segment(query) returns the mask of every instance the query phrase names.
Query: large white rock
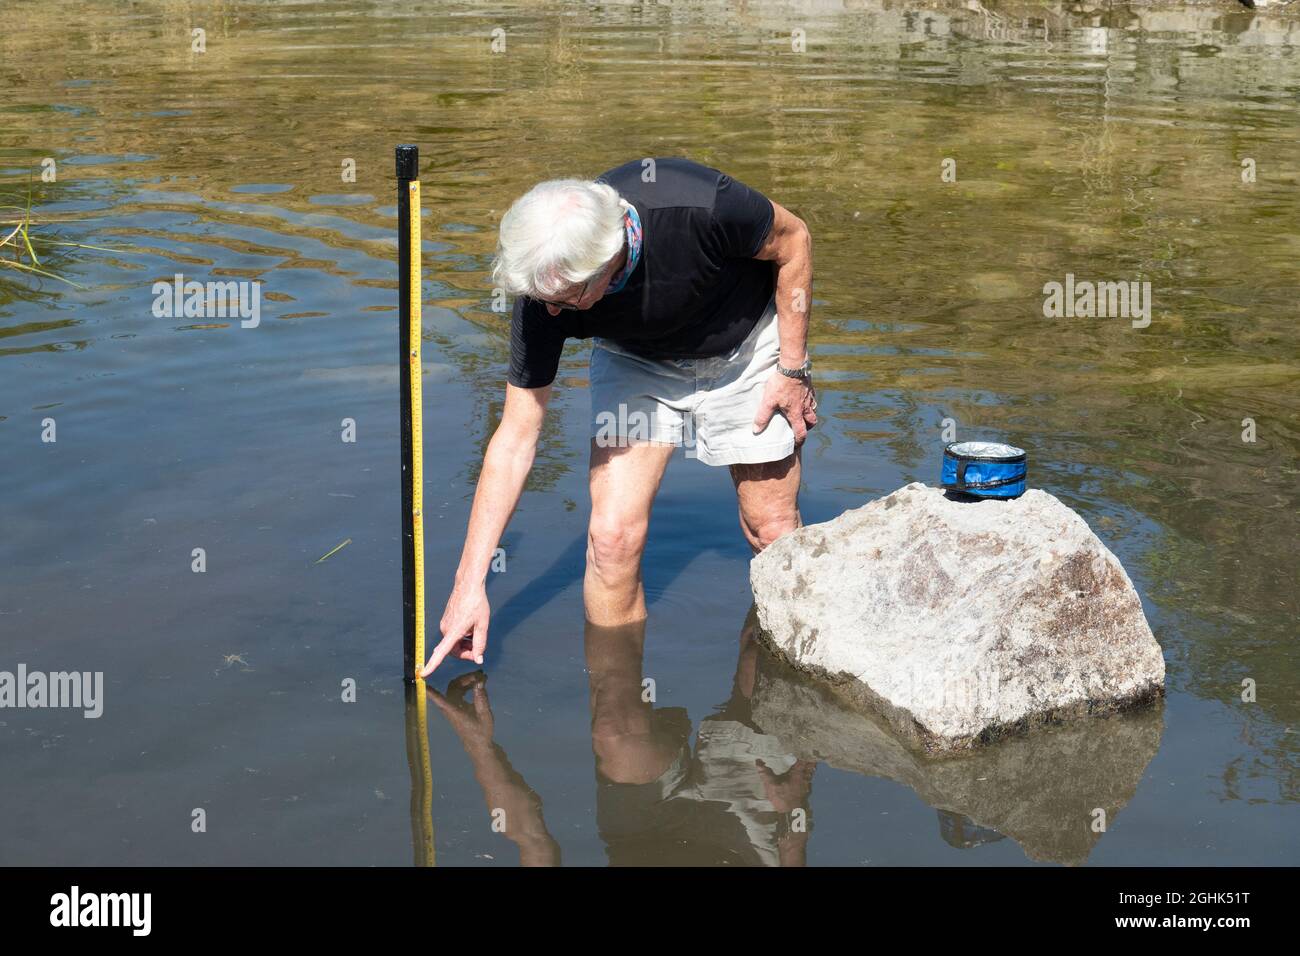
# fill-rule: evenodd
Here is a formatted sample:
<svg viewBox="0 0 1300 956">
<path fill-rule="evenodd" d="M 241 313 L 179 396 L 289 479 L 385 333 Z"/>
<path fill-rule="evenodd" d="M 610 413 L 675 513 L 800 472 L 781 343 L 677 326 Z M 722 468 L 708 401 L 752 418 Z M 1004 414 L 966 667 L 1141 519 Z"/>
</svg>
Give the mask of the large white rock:
<svg viewBox="0 0 1300 956">
<path fill-rule="evenodd" d="M 1046 492 L 1032 489 L 1015 501 L 953 501 L 940 489 L 914 483 L 826 523 L 807 526 L 781 538 L 752 560 L 751 577 L 763 639 L 799 669 L 825 679 L 834 692 L 883 716 L 904 738 L 935 755 L 965 750 L 1043 723 L 1125 709 L 1163 695 L 1164 661 L 1127 573 L 1079 515 Z"/>
</svg>

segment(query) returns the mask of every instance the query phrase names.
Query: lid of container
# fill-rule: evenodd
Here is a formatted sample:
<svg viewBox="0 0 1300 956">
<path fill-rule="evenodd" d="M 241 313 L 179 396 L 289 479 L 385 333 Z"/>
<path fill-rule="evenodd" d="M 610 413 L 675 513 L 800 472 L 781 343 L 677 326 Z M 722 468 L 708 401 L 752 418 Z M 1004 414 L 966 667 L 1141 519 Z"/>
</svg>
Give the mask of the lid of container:
<svg viewBox="0 0 1300 956">
<path fill-rule="evenodd" d="M 957 457 L 986 460 L 1005 460 L 1016 459 L 1025 457 L 1025 451 L 1021 448 L 998 442 L 967 441 L 949 444 L 945 450 Z"/>
</svg>

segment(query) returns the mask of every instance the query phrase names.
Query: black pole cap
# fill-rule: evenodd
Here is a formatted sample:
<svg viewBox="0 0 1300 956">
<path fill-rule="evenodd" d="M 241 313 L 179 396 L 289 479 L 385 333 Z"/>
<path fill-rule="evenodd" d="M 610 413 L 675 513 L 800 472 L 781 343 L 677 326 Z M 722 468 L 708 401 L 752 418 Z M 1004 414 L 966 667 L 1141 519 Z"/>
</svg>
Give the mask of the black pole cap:
<svg viewBox="0 0 1300 956">
<path fill-rule="evenodd" d="M 396 146 L 396 170 L 397 178 L 401 181 L 410 181 L 418 179 L 418 146 L 410 144 Z"/>
</svg>

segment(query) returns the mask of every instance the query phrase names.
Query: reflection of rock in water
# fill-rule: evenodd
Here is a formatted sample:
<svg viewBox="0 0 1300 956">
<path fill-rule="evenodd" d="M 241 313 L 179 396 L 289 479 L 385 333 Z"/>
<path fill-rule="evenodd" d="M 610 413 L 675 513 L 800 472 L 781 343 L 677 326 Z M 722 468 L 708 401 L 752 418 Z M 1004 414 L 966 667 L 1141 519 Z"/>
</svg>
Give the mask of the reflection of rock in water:
<svg viewBox="0 0 1300 956">
<path fill-rule="evenodd" d="M 1104 808 L 1108 827 L 1131 798 L 1145 769 L 1158 748 L 1163 729 L 1163 706 L 1042 730 L 1027 737 L 1009 739 L 967 755 L 942 759 L 928 758 L 906 747 L 882 722 L 850 709 L 846 704 L 766 651 L 762 652 L 752 701 L 754 721 L 764 733 L 774 735 L 797 757 L 822 761 L 840 769 L 894 780 L 909 786 L 931 807 L 967 818 L 959 827 L 949 820 L 943 836 L 955 845 L 973 846 L 990 841 L 989 829 L 1014 839 L 1030 859 L 1075 865 L 1085 863 L 1100 834 L 1093 832 L 1094 809 Z"/>
</svg>

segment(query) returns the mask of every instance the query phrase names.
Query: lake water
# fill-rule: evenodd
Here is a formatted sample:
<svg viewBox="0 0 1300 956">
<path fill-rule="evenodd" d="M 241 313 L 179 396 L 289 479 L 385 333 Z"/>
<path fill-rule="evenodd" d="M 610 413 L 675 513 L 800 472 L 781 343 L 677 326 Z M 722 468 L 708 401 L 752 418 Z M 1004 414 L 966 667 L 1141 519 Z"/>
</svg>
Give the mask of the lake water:
<svg viewBox="0 0 1300 956">
<path fill-rule="evenodd" d="M 103 671 L 104 711 L 0 710 L 0 864 L 377 864 L 449 864 L 688 862 L 850 864 L 1293 864 L 1300 860 L 1300 664 L 1297 660 L 1300 232 L 1300 15 L 1214 5 L 1162 10 L 1046 4 L 772 3 L 115 3 L 6 3 L 0 38 L 0 203 L 32 207 L 42 267 L 77 285 L 0 268 L 0 669 Z M 1129 570 L 1168 662 L 1167 702 L 1138 716 L 1067 727 L 939 766 L 919 761 L 754 648 L 747 557 L 727 473 L 678 457 L 657 503 L 645 565 L 649 620 L 643 631 L 586 634 L 580 600 L 586 524 L 587 345 L 570 343 L 528 491 L 505 538 L 506 569 L 488 581 L 494 613 L 484 681 L 462 663 L 444 666 L 423 715 L 401 685 L 394 145 L 419 143 L 423 184 L 426 533 L 430 634 L 449 591 L 483 451 L 501 412 L 508 331 L 487 284 L 498 216 L 534 182 L 654 155 L 685 155 L 721 168 L 803 216 L 815 236 L 812 346 L 823 419 L 805 447 L 804 521 L 822 521 L 914 480 L 937 482 L 944 418 L 964 437 L 1009 440 L 1031 449 L 1031 481 L 1078 510 Z M 179 273 L 192 280 L 260 280 L 262 321 L 154 316 L 151 284 Z M 1152 321 L 1043 317 L 1043 283 L 1079 279 L 1151 282 Z M 807 808 L 812 833 L 791 837 L 776 822 L 789 807 Z M 427 718 L 429 788 L 418 760 L 420 717 Z M 515 842 L 492 827 L 503 809 Z"/>
</svg>

